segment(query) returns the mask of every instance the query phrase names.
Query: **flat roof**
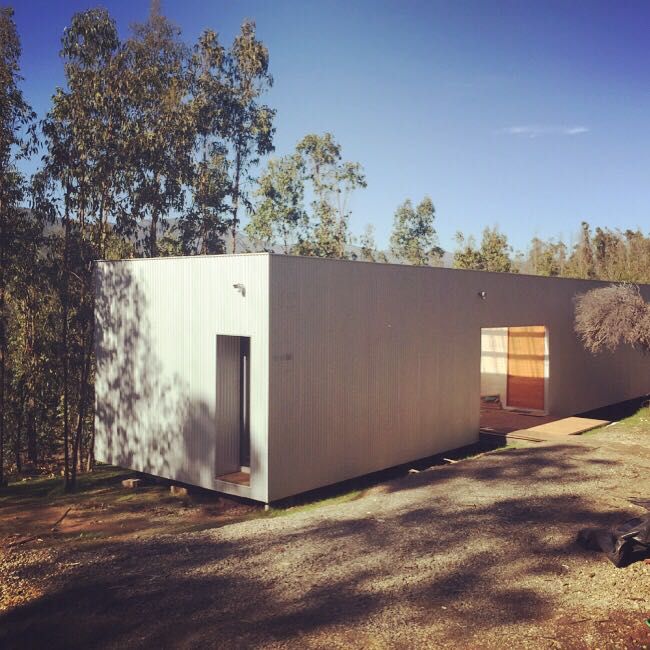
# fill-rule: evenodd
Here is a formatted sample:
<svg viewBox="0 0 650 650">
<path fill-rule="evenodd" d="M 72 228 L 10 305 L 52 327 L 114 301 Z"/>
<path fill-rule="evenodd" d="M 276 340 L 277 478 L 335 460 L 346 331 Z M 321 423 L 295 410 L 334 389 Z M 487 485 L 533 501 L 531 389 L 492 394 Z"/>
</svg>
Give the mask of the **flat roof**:
<svg viewBox="0 0 650 650">
<path fill-rule="evenodd" d="M 369 260 L 333 258 L 297 255 L 269 252 L 250 252 L 248 253 L 232 253 L 201 255 L 173 256 L 145 257 L 124 258 L 113 260 L 101 259 L 94 262 L 98 264 L 127 263 L 136 262 L 158 262 L 176 260 L 227 259 L 245 257 L 271 257 L 296 261 L 331 263 L 361 264 L 400 269 L 416 269 L 420 271 L 471 273 L 476 273 L 500 276 L 527 278 L 536 278 L 548 280 L 562 280 L 586 282 L 597 284 L 632 284 L 650 288 L 650 284 L 642 283 L 631 283 L 624 281 L 594 279 L 562 276 L 547 276 L 525 273 L 488 271 L 473 269 L 462 269 L 440 266 L 403 264 L 392 262 L 374 262 Z"/>
</svg>

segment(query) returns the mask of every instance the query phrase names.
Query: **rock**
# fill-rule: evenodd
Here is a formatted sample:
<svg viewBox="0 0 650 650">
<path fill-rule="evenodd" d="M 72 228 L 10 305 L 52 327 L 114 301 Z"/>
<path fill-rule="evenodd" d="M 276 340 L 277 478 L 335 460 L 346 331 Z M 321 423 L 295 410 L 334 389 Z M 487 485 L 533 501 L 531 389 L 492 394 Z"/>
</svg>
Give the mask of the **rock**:
<svg viewBox="0 0 650 650">
<path fill-rule="evenodd" d="M 123 480 L 121 484 L 124 488 L 128 488 L 132 489 L 136 488 L 141 487 L 142 483 L 141 479 L 134 478 L 136 479 L 127 479 Z"/>
<path fill-rule="evenodd" d="M 170 487 L 170 491 L 173 496 L 177 496 L 182 497 L 188 496 L 188 488 L 181 486 L 175 485 L 171 485 Z"/>
</svg>

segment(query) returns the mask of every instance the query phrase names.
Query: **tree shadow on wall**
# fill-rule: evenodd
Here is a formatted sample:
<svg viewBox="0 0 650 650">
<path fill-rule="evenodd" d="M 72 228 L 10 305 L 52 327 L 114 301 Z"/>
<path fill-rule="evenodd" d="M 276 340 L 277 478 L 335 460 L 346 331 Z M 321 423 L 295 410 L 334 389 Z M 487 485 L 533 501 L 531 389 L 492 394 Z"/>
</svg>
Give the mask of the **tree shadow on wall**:
<svg viewBox="0 0 650 650">
<path fill-rule="evenodd" d="M 96 451 L 98 459 L 120 466 L 186 483 L 201 484 L 205 487 L 213 487 L 216 426 L 214 406 L 193 396 L 189 379 L 177 371 L 171 372 L 165 367 L 156 346 L 154 314 L 142 280 L 138 275 L 137 262 L 126 264 L 116 262 L 98 267 L 96 287 L 97 359 L 96 388 Z M 184 345 L 184 334 L 178 331 L 178 346 Z M 147 290 L 164 291 L 164 287 L 156 286 Z"/>
</svg>

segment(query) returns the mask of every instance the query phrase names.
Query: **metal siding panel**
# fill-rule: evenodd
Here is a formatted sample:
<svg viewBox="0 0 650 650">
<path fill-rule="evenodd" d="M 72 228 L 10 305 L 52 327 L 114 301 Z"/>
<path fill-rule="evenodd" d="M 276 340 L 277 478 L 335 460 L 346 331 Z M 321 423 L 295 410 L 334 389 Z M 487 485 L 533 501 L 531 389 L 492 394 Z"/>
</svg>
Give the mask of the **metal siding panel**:
<svg viewBox="0 0 650 650">
<path fill-rule="evenodd" d="M 236 488 L 233 492 L 262 501 L 267 501 L 268 351 L 268 272 L 269 256 L 264 254 L 205 257 L 144 259 L 97 263 L 98 293 L 97 309 L 98 343 L 96 446 L 98 459 L 172 479 L 212 489 L 218 486 L 215 479 L 216 429 L 216 335 L 221 334 L 251 337 L 251 488 Z M 232 287 L 241 282 L 247 287 L 245 297 Z"/>
<path fill-rule="evenodd" d="M 477 441 L 480 403 L 480 351 L 482 327 L 545 325 L 549 332 L 549 371 L 548 410 L 559 417 L 650 392 L 650 379 L 641 356 L 629 349 L 595 358 L 584 351 L 573 333 L 573 297 L 599 284 L 586 281 L 279 256 L 270 260 L 269 499 L 276 499 Z M 479 298 L 478 291 L 487 291 L 486 301 Z M 650 288 L 644 287 L 645 296 L 650 297 Z"/>
</svg>

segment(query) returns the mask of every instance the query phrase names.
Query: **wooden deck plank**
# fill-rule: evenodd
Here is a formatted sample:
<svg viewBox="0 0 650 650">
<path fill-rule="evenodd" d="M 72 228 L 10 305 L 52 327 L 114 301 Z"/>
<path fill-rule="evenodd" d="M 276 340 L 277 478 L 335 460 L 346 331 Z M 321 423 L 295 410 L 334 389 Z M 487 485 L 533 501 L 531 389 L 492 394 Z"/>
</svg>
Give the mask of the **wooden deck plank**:
<svg viewBox="0 0 650 650">
<path fill-rule="evenodd" d="M 596 419 L 577 417 L 569 417 L 531 427 L 528 431 L 533 431 L 545 434 L 560 435 L 576 435 L 610 423 L 609 421 Z"/>
<path fill-rule="evenodd" d="M 217 477 L 219 480 L 236 484 L 250 486 L 250 473 L 241 471 L 239 471 Z"/>
</svg>

